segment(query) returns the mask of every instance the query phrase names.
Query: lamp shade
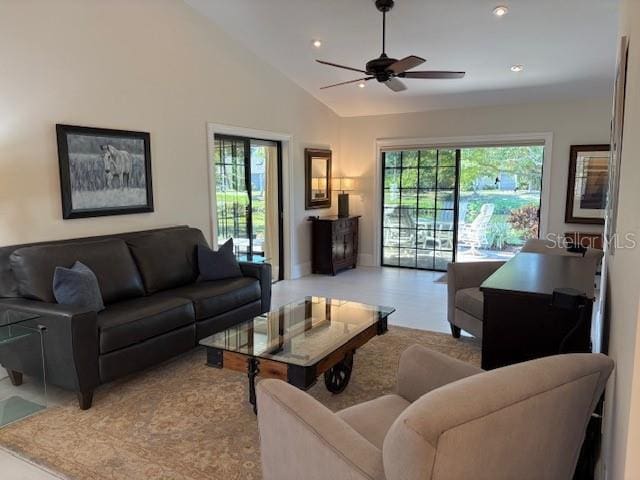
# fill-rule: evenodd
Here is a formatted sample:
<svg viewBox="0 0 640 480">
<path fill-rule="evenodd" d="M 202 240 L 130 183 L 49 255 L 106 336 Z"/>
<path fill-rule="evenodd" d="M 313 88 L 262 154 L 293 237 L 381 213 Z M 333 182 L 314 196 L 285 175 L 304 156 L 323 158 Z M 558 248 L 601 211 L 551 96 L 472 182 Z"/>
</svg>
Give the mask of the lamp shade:
<svg viewBox="0 0 640 480">
<path fill-rule="evenodd" d="M 312 186 L 312 190 L 322 190 L 326 189 L 327 182 L 326 178 L 313 177 L 311 181 Z"/>
<path fill-rule="evenodd" d="M 332 180 L 332 186 L 335 191 L 341 191 L 346 192 L 355 190 L 355 179 L 351 177 L 337 177 Z"/>
</svg>

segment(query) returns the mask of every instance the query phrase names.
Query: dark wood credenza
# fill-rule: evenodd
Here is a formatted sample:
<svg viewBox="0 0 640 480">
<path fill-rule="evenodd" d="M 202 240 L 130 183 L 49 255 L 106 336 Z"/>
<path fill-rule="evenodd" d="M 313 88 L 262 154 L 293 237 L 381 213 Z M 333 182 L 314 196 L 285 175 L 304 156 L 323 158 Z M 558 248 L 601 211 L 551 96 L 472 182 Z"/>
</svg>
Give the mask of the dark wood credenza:
<svg viewBox="0 0 640 480">
<path fill-rule="evenodd" d="M 340 271 L 349 268 L 355 268 L 357 264 L 359 235 L 359 216 L 344 217 L 330 216 L 325 217 L 311 218 L 312 224 L 312 273 L 330 274 L 334 275 Z"/>
</svg>

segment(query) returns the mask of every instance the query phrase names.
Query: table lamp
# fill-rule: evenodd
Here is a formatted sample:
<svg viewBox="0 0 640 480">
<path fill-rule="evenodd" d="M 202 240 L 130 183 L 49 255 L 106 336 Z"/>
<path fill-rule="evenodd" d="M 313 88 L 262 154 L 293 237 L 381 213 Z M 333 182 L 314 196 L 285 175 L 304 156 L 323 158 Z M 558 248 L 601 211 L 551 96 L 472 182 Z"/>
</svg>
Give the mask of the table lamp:
<svg viewBox="0 0 640 480">
<path fill-rule="evenodd" d="M 349 217 L 349 194 L 345 192 L 356 190 L 355 189 L 355 181 L 353 178 L 345 177 L 338 177 L 332 180 L 332 185 L 336 191 L 339 191 L 338 198 L 338 217 Z"/>
</svg>

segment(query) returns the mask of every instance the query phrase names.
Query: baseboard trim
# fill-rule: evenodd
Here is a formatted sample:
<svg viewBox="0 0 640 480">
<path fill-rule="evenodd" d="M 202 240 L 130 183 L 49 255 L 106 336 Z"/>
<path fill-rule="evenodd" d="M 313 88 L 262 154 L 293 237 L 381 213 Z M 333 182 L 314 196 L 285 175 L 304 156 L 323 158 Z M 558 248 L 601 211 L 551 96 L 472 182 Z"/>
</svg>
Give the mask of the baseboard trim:
<svg viewBox="0 0 640 480">
<path fill-rule="evenodd" d="M 297 264 L 293 265 L 291 276 L 292 279 L 295 279 L 310 275 L 312 271 L 311 266 L 311 262 L 303 262 L 305 263 Z"/>
<path fill-rule="evenodd" d="M 374 264 L 374 256 L 371 254 L 359 254 L 358 257 L 358 264 L 362 266 L 368 267 L 372 267 L 379 266 Z"/>
</svg>

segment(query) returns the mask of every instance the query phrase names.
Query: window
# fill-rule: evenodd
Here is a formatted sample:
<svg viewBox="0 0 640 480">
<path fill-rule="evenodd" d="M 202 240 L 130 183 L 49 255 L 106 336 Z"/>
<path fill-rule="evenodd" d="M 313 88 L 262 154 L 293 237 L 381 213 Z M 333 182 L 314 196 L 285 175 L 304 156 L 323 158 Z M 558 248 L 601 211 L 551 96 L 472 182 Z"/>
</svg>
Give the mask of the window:
<svg viewBox="0 0 640 480">
<path fill-rule="evenodd" d="M 455 148 L 414 148 L 382 151 L 383 206 L 382 211 L 382 265 L 444 271 L 450 261 L 471 261 L 487 259 L 508 259 L 518 251 L 527 239 L 538 237 L 544 147 L 540 145 L 508 145 Z"/>
</svg>

